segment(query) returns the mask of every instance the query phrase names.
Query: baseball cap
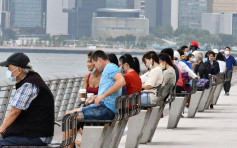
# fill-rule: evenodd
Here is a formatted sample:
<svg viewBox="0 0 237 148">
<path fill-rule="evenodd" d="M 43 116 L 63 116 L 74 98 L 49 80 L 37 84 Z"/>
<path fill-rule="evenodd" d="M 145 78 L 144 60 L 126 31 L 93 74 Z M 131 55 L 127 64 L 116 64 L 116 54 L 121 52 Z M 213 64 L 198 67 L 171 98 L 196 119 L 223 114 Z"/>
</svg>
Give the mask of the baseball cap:
<svg viewBox="0 0 237 148">
<path fill-rule="evenodd" d="M 31 68 L 31 66 L 29 66 L 30 60 L 28 56 L 23 53 L 15 53 L 13 54 L 9 57 L 8 57 L 6 61 L 0 63 L 0 66 L 7 67 L 11 64 L 12 65 L 23 68 Z"/>
<path fill-rule="evenodd" d="M 196 41 L 192 41 L 191 43 L 190 41 L 190 45 L 197 46 L 195 47 L 199 48 L 198 43 Z"/>
</svg>

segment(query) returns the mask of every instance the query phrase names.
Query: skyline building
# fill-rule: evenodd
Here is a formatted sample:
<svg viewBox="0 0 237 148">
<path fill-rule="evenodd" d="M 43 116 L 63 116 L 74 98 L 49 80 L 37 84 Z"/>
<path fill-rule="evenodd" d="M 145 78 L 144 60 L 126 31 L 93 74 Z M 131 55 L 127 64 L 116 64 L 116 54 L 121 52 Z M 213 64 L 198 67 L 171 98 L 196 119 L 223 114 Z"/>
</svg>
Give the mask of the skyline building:
<svg viewBox="0 0 237 148">
<path fill-rule="evenodd" d="M 233 13 L 227 12 L 225 13 L 203 13 L 202 16 L 202 28 L 203 30 L 207 30 L 212 34 L 220 34 L 220 33 L 232 35 L 237 36 L 237 13 Z"/>
<path fill-rule="evenodd" d="M 10 3 L 10 27 L 15 29 L 28 28 L 38 28 L 40 33 L 45 33 L 46 25 L 46 0 L 39 0 L 35 1 L 29 0 L 11 0 Z"/>
<path fill-rule="evenodd" d="M 47 6 L 46 27 L 46 33 L 52 35 L 68 35 L 68 13 L 63 11 L 66 10 L 63 8 L 68 8 L 68 5 L 65 6 L 63 2 L 65 1 L 61 0 L 48 0 L 47 2 Z"/>
<path fill-rule="evenodd" d="M 140 37 L 144 36 L 149 35 L 149 20 L 142 15 L 140 9 L 115 9 L 101 8 L 103 9 L 98 9 L 97 12 L 96 16 L 93 17 L 92 26 L 92 35 L 93 39 L 97 39 L 101 38 L 105 39 L 109 37 L 115 38 L 119 36 L 124 36 L 130 34 L 136 36 L 137 41 Z"/>
<path fill-rule="evenodd" d="M 179 5 L 179 0 L 146 0 L 145 3 L 145 9 L 144 7 L 145 12 L 145 16 L 149 19 L 150 23 L 150 27 L 155 28 L 159 26 L 163 26 L 170 25 L 172 26 L 174 30 L 178 28 L 178 17 Z"/>
<path fill-rule="evenodd" d="M 207 0 L 179 0 L 179 4 L 178 21 L 178 26 L 180 26 L 197 29 L 201 29 L 201 21 L 202 13 L 206 13 L 207 11 Z"/>
<path fill-rule="evenodd" d="M 207 12 L 210 13 L 215 13 L 230 12 L 237 12 L 237 1 L 235 0 L 207 0 L 208 7 Z"/>
</svg>

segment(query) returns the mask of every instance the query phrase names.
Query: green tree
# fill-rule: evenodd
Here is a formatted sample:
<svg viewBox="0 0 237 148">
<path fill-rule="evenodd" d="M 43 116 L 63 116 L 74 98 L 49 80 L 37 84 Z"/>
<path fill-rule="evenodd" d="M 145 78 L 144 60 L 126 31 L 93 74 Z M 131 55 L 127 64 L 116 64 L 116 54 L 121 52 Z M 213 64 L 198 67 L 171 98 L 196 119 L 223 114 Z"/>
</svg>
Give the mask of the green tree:
<svg viewBox="0 0 237 148">
<path fill-rule="evenodd" d="M 173 30 L 172 26 L 168 25 L 169 26 L 158 26 L 155 31 L 155 33 L 156 37 L 163 38 L 172 38 L 173 36 Z"/>
</svg>

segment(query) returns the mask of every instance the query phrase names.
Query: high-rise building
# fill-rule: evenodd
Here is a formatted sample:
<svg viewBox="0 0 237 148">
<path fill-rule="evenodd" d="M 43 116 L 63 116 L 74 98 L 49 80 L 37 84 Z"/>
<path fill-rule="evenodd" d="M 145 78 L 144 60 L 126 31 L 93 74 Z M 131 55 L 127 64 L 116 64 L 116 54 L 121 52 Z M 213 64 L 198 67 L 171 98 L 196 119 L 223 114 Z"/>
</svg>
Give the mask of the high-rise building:
<svg viewBox="0 0 237 148">
<path fill-rule="evenodd" d="M 202 13 L 206 13 L 207 11 L 207 0 L 179 0 L 179 14 L 178 12 L 179 17 L 178 18 L 179 26 L 184 26 L 184 27 L 200 29 L 201 27 L 201 19 Z"/>
<path fill-rule="evenodd" d="M 10 3 L 10 24 L 11 28 L 19 29 L 22 28 L 37 28 L 39 29 L 41 33 L 45 33 L 46 23 L 46 0 L 33 0 L 35 1 L 29 0 L 11 0 Z"/>
<path fill-rule="evenodd" d="M 1 15 L 1 25 L 2 29 L 10 28 L 10 10 L 9 12 L 10 8 L 10 5 L 9 0 L 2 0 L 1 3 L 2 1 L 1 8 L 2 8 Z"/>
<path fill-rule="evenodd" d="M 158 26 L 163 26 L 170 25 L 174 28 L 172 29 L 177 29 L 178 25 L 178 13 L 179 7 L 178 9 L 179 0 L 146 0 L 145 3 L 145 16 L 149 19 L 150 23 L 150 27 L 155 28 Z"/>
<path fill-rule="evenodd" d="M 76 6 L 67 12 L 69 13 L 68 17 L 68 31 L 71 36 L 76 39 L 83 37 L 91 37 L 92 33 L 91 34 L 92 26 L 92 20 L 93 14 L 95 14 L 97 9 L 100 8 L 105 8 L 106 6 L 106 0 L 76 0 L 74 4 Z"/>
<path fill-rule="evenodd" d="M 68 5 L 65 5 L 69 3 L 67 3 L 63 0 L 48 0 L 47 3 L 47 15 L 46 33 L 52 35 L 67 35 L 68 33 L 68 14 L 67 12 L 63 12 L 64 9 L 68 9 Z M 64 2 L 66 3 L 63 3 Z"/>
<path fill-rule="evenodd" d="M 237 36 L 237 13 L 233 13 L 227 12 L 225 13 L 203 13 L 202 16 L 202 29 L 207 30 L 212 34 L 217 34 L 221 33 L 226 34 L 233 35 Z"/>
<path fill-rule="evenodd" d="M 237 12 L 237 1 L 235 0 L 207 0 L 208 4 L 207 2 L 208 6 L 208 13 L 215 13 L 230 12 Z"/>
</svg>

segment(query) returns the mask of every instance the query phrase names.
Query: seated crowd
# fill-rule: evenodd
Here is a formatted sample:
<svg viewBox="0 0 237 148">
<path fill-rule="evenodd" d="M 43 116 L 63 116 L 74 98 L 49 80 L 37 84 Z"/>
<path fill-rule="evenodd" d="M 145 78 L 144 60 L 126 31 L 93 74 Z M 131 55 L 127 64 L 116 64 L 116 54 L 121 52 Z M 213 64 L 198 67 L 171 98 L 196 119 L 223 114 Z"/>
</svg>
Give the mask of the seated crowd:
<svg viewBox="0 0 237 148">
<path fill-rule="evenodd" d="M 116 98 L 121 95 L 128 95 L 140 92 L 144 90 L 156 91 L 155 87 L 160 86 L 164 86 L 170 84 L 176 85 L 176 92 L 180 93 L 184 91 L 190 91 L 189 79 L 208 79 L 208 74 L 216 75 L 220 72 L 226 72 L 231 67 L 226 67 L 225 60 L 231 60 L 229 55 L 230 51 L 227 46 L 225 54 L 208 51 L 205 59 L 203 52 L 198 51 L 198 45 L 194 40 L 189 47 L 183 46 L 175 52 L 172 48 L 163 49 L 159 54 L 154 51 L 148 51 L 142 56 L 142 61 L 147 69 L 140 77 L 140 64 L 138 58 L 128 53 L 121 55 L 118 60 L 115 54 L 107 54 L 103 51 L 99 50 L 88 53 L 87 67 L 90 72 L 84 78 L 83 90 L 84 88 L 87 94 L 93 95 L 85 101 L 85 105 L 70 111 L 66 114 L 77 112 L 81 112 L 77 118 L 103 120 L 112 120 L 117 112 L 115 105 Z M 8 71 L 11 79 L 15 78 L 16 82 L 16 92 L 13 96 L 11 102 L 11 108 L 6 117 L 3 123 L 0 127 L 0 146 L 19 145 L 46 145 L 52 140 L 54 119 L 53 114 L 54 105 L 53 104 L 53 96 L 50 90 L 37 73 L 33 71 L 28 57 L 22 53 L 16 53 L 11 56 L 4 62 L 0 65 L 8 67 Z M 143 94 L 141 97 L 143 104 L 157 104 L 157 96 L 152 93 L 147 96 Z M 230 81 L 225 88 L 226 93 L 229 93 L 230 85 Z M 78 128 L 82 134 L 83 125 L 78 122 Z M 76 144 L 80 145 L 80 141 L 76 141 Z M 209 107 L 213 108 L 212 102 Z M 80 103 L 83 99 L 79 97 Z M 75 147 L 73 144 L 68 147 Z M 235 66 L 236 62 L 231 64 Z"/>
</svg>

